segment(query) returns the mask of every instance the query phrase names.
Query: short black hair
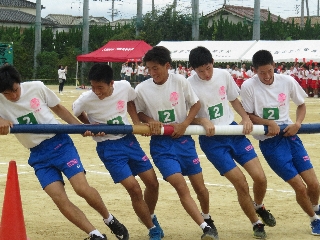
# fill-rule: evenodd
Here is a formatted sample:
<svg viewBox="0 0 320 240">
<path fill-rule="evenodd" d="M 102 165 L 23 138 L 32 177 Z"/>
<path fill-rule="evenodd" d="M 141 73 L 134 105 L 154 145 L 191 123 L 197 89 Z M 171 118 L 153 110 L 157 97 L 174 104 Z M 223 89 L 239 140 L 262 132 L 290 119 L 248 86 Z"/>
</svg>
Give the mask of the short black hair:
<svg viewBox="0 0 320 240">
<path fill-rule="evenodd" d="M 189 62 L 193 69 L 194 69 L 207 64 L 213 63 L 213 60 L 211 52 L 206 48 L 201 46 L 198 46 L 190 51 L 189 58 Z"/>
<path fill-rule="evenodd" d="M 1 93 L 7 90 L 14 91 L 13 86 L 15 83 L 20 84 L 21 82 L 21 77 L 18 71 L 14 66 L 10 65 L 2 65 L 4 66 L 0 67 L 0 93 Z"/>
<path fill-rule="evenodd" d="M 155 46 L 146 53 L 143 59 L 143 61 L 144 63 L 149 62 L 154 62 L 158 63 L 163 66 L 167 63 L 171 64 L 172 62 L 171 56 L 170 55 L 170 51 L 166 48 L 162 46 Z"/>
<path fill-rule="evenodd" d="M 89 81 L 104 82 L 108 84 L 113 80 L 113 70 L 108 64 L 104 63 L 95 63 L 91 68 L 88 75 L 88 79 Z"/>
<path fill-rule="evenodd" d="M 252 63 L 254 68 L 257 69 L 261 66 L 267 65 L 271 64 L 272 66 L 274 63 L 272 54 L 269 51 L 265 50 L 259 50 L 253 55 L 252 59 Z"/>
</svg>

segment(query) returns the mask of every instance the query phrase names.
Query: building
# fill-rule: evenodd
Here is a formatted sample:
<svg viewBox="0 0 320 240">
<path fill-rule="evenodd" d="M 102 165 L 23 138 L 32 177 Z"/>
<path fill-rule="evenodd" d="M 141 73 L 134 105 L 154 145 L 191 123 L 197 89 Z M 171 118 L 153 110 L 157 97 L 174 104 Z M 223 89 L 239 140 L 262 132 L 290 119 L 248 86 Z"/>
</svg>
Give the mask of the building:
<svg viewBox="0 0 320 240">
<path fill-rule="evenodd" d="M 301 24 L 301 17 L 291 17 L 287 18 L 287 20 L 289 23 L 295 22 L 293 23 L 299 25 Z M 318 16 L 309 16 L 309 17 L 311 21 L 311 26 L 314 26 L 316 24 L 320 24 L 320 17 Z M 306 15 L 303 19 L 304 23 L 304 27 L 308 18 Z"/>
<path fill-rule="evenodd" d="M 61 32 L 63 31 L 68 32 L 69 30 L 70 29 L 74 27 L 78 27 L 82 26 L 83 21 L 83 17 L 81 16 L 76 16 L 61 14 L 50 14 L 45 17 L 46 20 L 49 20 L 55 23 L 55 25 L 53 28 L 53 32 Z M 89 16 L 89 25 L 107 25 L 111 22 L 104 17 L 97 17 Z"/>
<path fill-rule="evenodd" d="M 0 26 L 9 27 L 13 27 L 28 28 L 35 25 L 36 17 L 36 4 L 29 1 L 23 0 L 0 0 Z M 43 18 L 41 19 L 43 28 L 48 27 L 52 27 L 55 23 L 51 21 Z M 41 5 L 42 9 L 45 8 Z"/>
<path fill-rule="evenodd" d="M 226 20 L 227 19 L 231 22 L 235 24 L 236 24 L 240 22 L 245 22 L 249 24 L 253 23 L 254 15 L 254 8 L 238 6 L 228 5 L 223 5 L 223 7 L 213 12 L 206 15 L 204 16 L 208 18 L 208 26 L 212 26 L 213 22 L 214 21 L 218 21 L 221 17 Z M 268 20 L 269 15 L 270 11 L 266 9 L 260 9 L 260 17 L 261 21 L 265 21 Z M 275 22 L 280 18 L 281 21 L 286 21 L 285 19 L 281 18 L 280 17 L 273 14 L 270 14 L 271 19 L 274 23 Z"/>
</svg>

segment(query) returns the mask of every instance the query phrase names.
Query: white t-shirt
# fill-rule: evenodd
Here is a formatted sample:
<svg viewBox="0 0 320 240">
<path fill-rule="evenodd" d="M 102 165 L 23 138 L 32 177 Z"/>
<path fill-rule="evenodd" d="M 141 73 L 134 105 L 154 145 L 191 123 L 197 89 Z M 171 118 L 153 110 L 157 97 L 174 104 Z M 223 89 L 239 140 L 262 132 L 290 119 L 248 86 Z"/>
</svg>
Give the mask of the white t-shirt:
<svg viewBox="0 0 320 240">
<path fill-rule="evenodd" d="M 130 75 L 134 72 L 133 71 L 132 67 L 126 67 L 125 70 L 125 75 L 128 76 L 132 76 Z"/>
<path fill-rule="evenodd" d="M 53 107 L 59 104 L 60 100 L 55 93 L 45 86 L 42 82 L 38 81 L 34 81 L 32 82 L 25 82 L 20 84 L 21 88 L 21 95 L 19 100 L 15 102 L 12 102 L 6 99 L 3 94 L 0 94 L 0 117 L 10 121 L 14 124 L 59 124 L 49 107 Z M 22 134 L 15 134 L 18 140 L 24 147 L 28 148 L 32 148 L 40 144 L 44 140 L 52 138 L 56 134 L 34 134 L 24 133 Z"/>
<path fill-rule="evenodd" d="M 298 83 L 291 76 L 279 74 L 274 74 L 274 80 L 273 84 L 269 85 L 264 85 L 259 79 L 257 74 L 243 83 L 240 93 L 244 109 L 249 113 L 253 113 L 261 118 L 273 120 L 279 125 L 287 124 L 291 124 L 293 123 L 289 116 L 290 99 L 298 106 L 304 103 L 304 99 L 308 96 Z M 259 135 L 254 137 L 259 140 L 264 140 L 272 136 Z"/>
<path fill-rule="evenodd" d="M 119 124 L 130 125 L 127 115 L 127 102 L 134 100 L 136 96 L 135 92 L 128 81 L 123 80 L 119 81 L 114 81 L 114 89 L 112 95 L 101 100 L 98 97 L 92 90 L 82 93 L 79 97 L 73 104 L 73 112 L 75 116 L 79 116 L 83 112 L 85 111 L 91 124 L 99 123 L 108 124 Z M 126 134 L 107 134 L 102 137 L 93 137 L 94 141 L 101 142 L 107 140 L 114 140 L 122 138 Z"/>
<path fill-rule="evenodd" d="M 145 66 L 138 66 L 137 70 L 138 68 L 137 74 L 139 75 L 143 75 L 144 73 Z"/>
<path fill-rule="evenodd" d="M 182 75 L 176 74 L 170 74 L 167 80 L 163 85 L 158 85 L 154 83 L 152 78 L 145 81 L 136 86 L 135 90 L 137 94 L 137 98 L 135 99 L 135 103 L 138 113 L 141 112 L 152 118 L 165 124 L 176 123 L 182 123 L 186 118 L 190 107 L 194 105 L 199 100 L 192 88 L 190 84 Z"/>
<path fill-rule="evenodd" d="M 318 70 L 314 70 L 312 77 L 312 80 L 318 80 L 320 75 L 320 71 Z"/>
<path fill-rule="evenodd" d="M 66 79 L 66 70 L 64 69 L 58 69 L 58 78 L 61 79 Z"/>
<path fill-rule="evenodd" d="M 234 114 L 228 102 L 235 100 L 239 95 L 240 90 L 236 84 L 234 80 L 229 73 L 225 70 L 214 68 L 213 75 L 210 81 L 201 80 L 197 74 L 192 76 L 187 79 L 190 83 L 200 100 L 201 108 L 197 115 L 197 117 L 209 119 L 215 125 L 222 125 L 231 124 L 234 120 Z"/>
</svg>

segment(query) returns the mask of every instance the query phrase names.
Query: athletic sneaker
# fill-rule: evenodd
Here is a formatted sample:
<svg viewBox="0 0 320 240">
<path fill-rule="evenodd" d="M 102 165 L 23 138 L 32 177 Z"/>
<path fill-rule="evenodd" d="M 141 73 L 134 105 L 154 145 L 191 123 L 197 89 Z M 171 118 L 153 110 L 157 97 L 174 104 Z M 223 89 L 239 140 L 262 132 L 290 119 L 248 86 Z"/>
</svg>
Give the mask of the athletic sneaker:
<svg viewBox="0 0 320 240">
<path fill-rule="evenodd" d="M 264 224 L 270 227 L 274 227 L 276 225 L 276 221 L 272 214 L 271 215 L 270 211 L 265 209 L 264 205 L 257 210 L 256 211 L 257 215 L 260 216 Z"/>
<path fill-rule="evenodd" d="M 152 219 L 153 224 L 159 229 L 161 234 L 161 238 L 165 237 L 164 236 L 164 233 L 157 219 L 156 215 L 154 215 L 154 217 Z"/>
<path fill-rule="evenodd" d="M 161 232 L 159 228 L 157 227 L 153 227 L 155 228 L 151 228 L 149 231 L 149 238 L 150 236 L 149 240 L 161 240 Z"/>
<path fill-rule="evenodd" d="M 219 240 L 218 232 L 217 232 L 215 228 L 215 230 L 208 226 L 206 226 L 203 230 L 203 235 L 201 236 L 201 240 Z"/>
<path fill-rule="evenodd" d="M 107 240 L 107 238 L 105 234 L 101 234 L 104 236 L 102 237 L 98 236 L 94 234 L 93 235 L 89 237 L 84 239 L 85 240 Z"/>
<path fill-rule="evenodd" d="M 214 222 L 211 217 L 210 215 L 209 219 L 204 219 L 204 220 L 216 233 L 217 236 L 218 234 L 217 230 L 214 224 Z"/>
<path fill-rule="evenodd" d="M 122 224 L 113 216 L 113 218 L 107 226 L 111 229 L 111 232 L 115 235 L 117 239 L 122 240 L 127 240 L 129 239 L 129 235 L 128 231 L 124 225 Z"/>
<path fill-rule="evenodd" d="M 311 234 L 314 235 L 320 235 L 320 219 L 315 219 L 315 220 L 311 222 L 311 230 L 312 228 Z"/>
<path fill-rule="evenodd" d="M 263 239 L 267 238 L 267 235 L 264 229 L 264 227 L 265 225 L 261 223 L 257 223 L 259 224 L 255 224 L 253 227 L 253 237 L 259 239 Z"/>
</svg>

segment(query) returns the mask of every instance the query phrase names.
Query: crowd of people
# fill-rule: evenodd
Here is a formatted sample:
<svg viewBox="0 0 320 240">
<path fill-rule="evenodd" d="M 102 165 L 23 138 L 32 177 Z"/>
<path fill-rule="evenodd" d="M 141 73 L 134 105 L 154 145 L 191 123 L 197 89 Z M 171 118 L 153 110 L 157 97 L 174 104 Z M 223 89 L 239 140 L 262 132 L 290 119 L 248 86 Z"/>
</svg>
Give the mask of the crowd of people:
<svg viewBox="0 0 320 240">
<path fill-rule="evenodd" d="M 304 81 L 300 82 L 287 74 L 275 72 L 272 54 L 264 49 L 255 53 L 252 59 L 252 67 L 247 71 L 244 63 L 239 71 L 236 66 L 227 66 L 225 70 L 214 67 L 214 60 L 209 50 L 203 47 L 196 47 L 190 51 L 189 62 L 191 67 L 187 69 L 180 65 L 173 71 L 170 50 L 158 45 L 146 53 L 143 60 L 146 65 L 136 63 L 136 76 L 140 83 L 134 89 L 130 84 L 133 70 L 126 62 L 121 73 L 124 80 L 114 81 L 113 69 L 105 63 L 95 63 L 87 74 L 92 89 L 85 92 L 72 104 L 73 115 L 61 104 L 59 97 L 41 82 L 22 82 L 18 71 L 11 65 L 0 67 L 0 135 L 6 135 L 14 124 L 59 124 L 51 111 L 69 124 L 90 124 L 129 125 L 128 113 L 134 125 L 150 126 L 150 151 L 153 165 L 133 134 L 117 134 L 84 132 L 83 136 L 91 136 L 96 142 L 96 152 L 116 184 L 120 183 L 127 191 L 130 197 L 132 206 L 137 216 L 147 229 L 150 240 L 160 240 L 166 235 L 155 214 L 160 188 L 153 166 L 157 167 L 163 178 L 174 188 L 185 211 L 201 230 L 200 240 L 219 240 L 219 234 L 210 211 L 210 194 L 205 185 L 201 166 L 193 138 L 189 135 L 183 135 L 190 124 L 202 125 L 207 134 L 198 137 L 199 144 L 207 158 L 218 171 L 232 183 L 237 193 L 239 204 L 248 219 L 255 238 L 264 239 L 268 236 L 264 226 L 275 227 L 276 219 L 263 203 L 267 187 L 267 180 L 255 149 L 246 135 L 252 132 L 253 124 L 266 125 L 268 130 L 268 134 L 254 136 L 259 142 L 259 147 L 265 159 L 273 171 L 293 188 L 296 195 L 296 201 L 310 218 L 311 234 L 320 235 L 319 183 L 307 152 L 297 134 L 306 113 Z M 88 234 L 89 240 L 106 240 L 107 236 L 93 226 L 80 209 L 69 200 L 65 190 L 62 174 L 67 177 L 76 193 L 101 215 L 105 224 L 109 227 L 117 239 L 129 240 L 129 230 L 108 211 L 98 191 L 89 185 L 86 179 L 84 167 L 70 137 L 66 134 L 15 134 L 21 144 L 30 150 L 29 165 L 33 167 L 41 186 L 68 220 Z M 235 136 L 215 136 L 215 125 L 243 125 L 243 135 Z M 241 166 L 253 180 L 253 197 L 251 197 L 245 175 L 237 164 Z M 297 105 L 295 121 L 290 120 L 290 99 Z M 199 202 L 200 210 L 184 178 L 188 178 Z M 164 125 L 172 126 L 172 132 L 168 135 L 161 135 L 161 130 Z M 139 176 L 145 186 L 145 192 L 134 176 Z M 235 122 L 234 110 L 242 118 L 240 123 Z M 237 72 L 241 74 L 244 81 L 240 85 L 236 80 L 240 78 Z"/>
<path fill-rule="evenodd" d="M 281 63 L 274 67 L 274 73 L 279 74 L 289 75 L 293 77 L 310 97 L 314 97 L 316 98 L 320 97 L 319 93 L 320 83 L 320 73 L 317 62 L 311 62 L 304 63 L 296 63 L 292 65 L 288 68 L 286 63 Z M 148 70 L 141 61 L 140 64 L 136 63 L 134 70 L 128 63 L 123 63 L 121 71 L 121 79 L 137 83 L 134 86 L 139 83 L 152 77 L 148 74 Z M 248 66 L 243 62 L 240 69 L 235 63 L 230 67 L 229 63 L 224 67 L 221 65 L 218 66 L 221 70 L 222 68 L 229 72 L 240 89 L 243 83 L 243 82 L 250 78 L 255 74 L 252 65 Z M 195 72 L 192 66 L 186 67 L 179 63 L 176 69 L 171 64 L 168 70 L 168 73 L 179 74 L 187 78 L 195 74 Z"/>
</svg>

